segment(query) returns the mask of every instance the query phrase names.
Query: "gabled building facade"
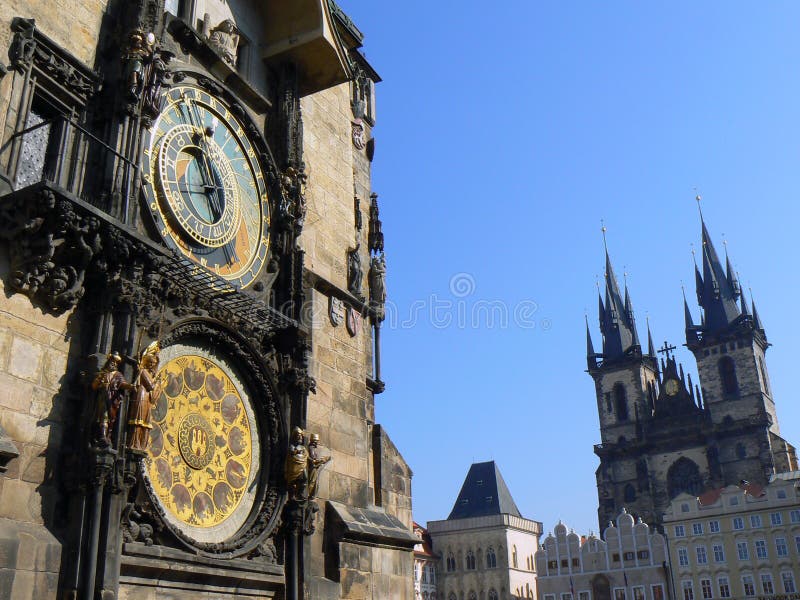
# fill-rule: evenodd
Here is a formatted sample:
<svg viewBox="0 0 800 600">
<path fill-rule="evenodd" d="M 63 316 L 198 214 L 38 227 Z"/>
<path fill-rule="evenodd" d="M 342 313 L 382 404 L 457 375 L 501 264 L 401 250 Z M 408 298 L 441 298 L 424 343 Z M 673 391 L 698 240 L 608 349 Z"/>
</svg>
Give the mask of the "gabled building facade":
<svg viewBox="0 0 800 600">
<path fill-rule="evenodd" d="M 665 344 L 659 360 L 649 328 L 647 350 L 640 344 L 630 296 L 626 284 L 623 298 L 606 249 L 605 298 L 599 298 L 599 317 L 603 350 L 595 352 L 587 322 L 587 366 L 595 386 L 601 441 L 594 449 L 601 462 L 596 473 L 598 492 L 598 515 L 601 526 L 625 508 L 651 525 L 659 525 L 671 499 L 684 492 L 697 495 L 705 490 L 746 480 L 765 484 L 772 474 L 796 469 L 795 448 L 781 437 L 766 364 L 767 337 L 754 304 L 747 306 L 728 258 L 724 268 L 715 249 L 705 223 L 701 218 L 702 267 L 695 267 L 697 299 L 702 312 L 700 325 L 696 325 L 685 297 L 686 344 L 696 359 L 700 385 L 695 385 L 671 353 L 675 348 Z"/>
<path fill-rule="evenodd" d="M 542 530 L 542 523 L 522 517 L 494 461 L 472 464 L 451 512 L 446 520 L 428 522 L 428 531 L 431 537 L 433 550 L 440 556 L 437 597 L 441 600 L 505 600 L 536 597 L 536 575 L 534 557 Z"/>
</svg>

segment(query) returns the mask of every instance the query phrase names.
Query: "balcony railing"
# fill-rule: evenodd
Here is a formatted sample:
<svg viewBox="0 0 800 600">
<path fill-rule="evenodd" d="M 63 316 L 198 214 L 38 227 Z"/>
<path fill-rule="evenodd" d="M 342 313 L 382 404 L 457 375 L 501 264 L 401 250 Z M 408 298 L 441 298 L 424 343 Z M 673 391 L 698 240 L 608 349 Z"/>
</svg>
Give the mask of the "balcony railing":
<svg viewBox="0 0 800 600">
<path fill-rule="evenodd" d="M 54 185 L 81 199 L 125 224 L 132 224 L 135 213 L 132 199 L 138 174 L 138 165 L 128 159 L 80 124 L 64 116 L 52 118 L 42 118 L 32 113 L 28 127 L 14 134 L 0 149 L 0 164 L 6 165 L 13 178 L 14 188 L 18 190 L 43 181 Z"/>
</svg>

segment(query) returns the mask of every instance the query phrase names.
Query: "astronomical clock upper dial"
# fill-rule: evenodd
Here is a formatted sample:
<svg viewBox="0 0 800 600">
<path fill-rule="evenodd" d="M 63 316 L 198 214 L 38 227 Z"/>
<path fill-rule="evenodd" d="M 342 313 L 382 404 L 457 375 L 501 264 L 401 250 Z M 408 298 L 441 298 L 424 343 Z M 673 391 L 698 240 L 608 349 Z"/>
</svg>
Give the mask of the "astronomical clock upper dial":
<svg viewBox="0 0 800 600">
<path fill-rule="evenodd" d="M 263 267 L 267 257 L 269 220 L 269 205 L 264 176 L 255 151 L 241 124 L 223 101 L 198 87 L 182 85 L 173 87 L 164 93 L 161 114 L 151 128 L 145 144 L 143 172 L 145 179 L 144 191 L 150 211 L 163 239 L 185 256 L 239 287 L 244 288 L 252 284 Z"/>
<path fill-rule="evenodd" d="M 245 389 L 225 361 L 201 348 L 179 344 L 162 350 L 163 365 L 158 375 L 163 382 L 163 392 L 151 414 L 152 428 L 145 473 L 152 494 L 161 507 L 168 522 L 194 541 L 208 543 L 223 542 L 237 532 L 246 520 L 252 509 L 260 463 L 260 439 L 253 408 Z"/>
</svg>

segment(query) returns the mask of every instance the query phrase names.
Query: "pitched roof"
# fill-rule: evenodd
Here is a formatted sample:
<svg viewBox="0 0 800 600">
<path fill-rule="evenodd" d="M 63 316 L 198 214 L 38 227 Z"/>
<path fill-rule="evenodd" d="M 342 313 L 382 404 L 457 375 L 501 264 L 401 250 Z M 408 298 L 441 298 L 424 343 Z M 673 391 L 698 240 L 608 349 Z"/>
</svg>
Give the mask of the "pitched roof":
<svg viewBox="0 0 800 600">
<path fill-rule="evenodd" d="M 503 514 L 509 514 L 522 517 L 501 474 L 494 461 L 472 464 L 462 486 L 461 490 L 450 514 L 448 520 Z"/>
</svg>

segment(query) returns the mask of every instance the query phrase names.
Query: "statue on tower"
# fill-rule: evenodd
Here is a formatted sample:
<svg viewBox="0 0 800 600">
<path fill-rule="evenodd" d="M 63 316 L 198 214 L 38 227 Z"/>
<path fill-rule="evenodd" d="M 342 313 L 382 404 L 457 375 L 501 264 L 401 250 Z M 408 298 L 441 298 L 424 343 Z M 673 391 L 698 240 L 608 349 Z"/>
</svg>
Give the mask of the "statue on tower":
<svg viewBox="0 0 800 600">
<path fill-rule="evenodd" d="M 154 341 L 142 353 L 139 365 L 139 371 L 136 384 L 136 392 L 130 407 L 128 418 L 128 448 L 137 453 L 143 453 L 147 451 L 149 440 L 149 434 L 152 427 L 150 423 L 150 414 L 152 406 L 156 404 L 162 393 L 162 382 L 157 376 L 160 348 L 159 341 Z"/>
<path fill-rule="evenodd" d="M 94 442 L 103 447 L 108 447 L 112 445 L 112 438 L 117 421 L 122 400 L 128 391 L 135 389 L 133 385 L 127 382 L 118 367 L 123 360 L 118 353 L 113 352 L 107 355 L 105 364 L 92 381 L 91 388 L 95 395 L 94 432 L 93 436 Z"/>
<path fill-rule="evenodd" d="M 226 19 L 213 28 L 209 36 L 209 45 L 220 53 L 225 61 L 232 67 L 236 67 L 238 45 L 240 36 L 234 22 L 230 19 Z"/>
</svg>

